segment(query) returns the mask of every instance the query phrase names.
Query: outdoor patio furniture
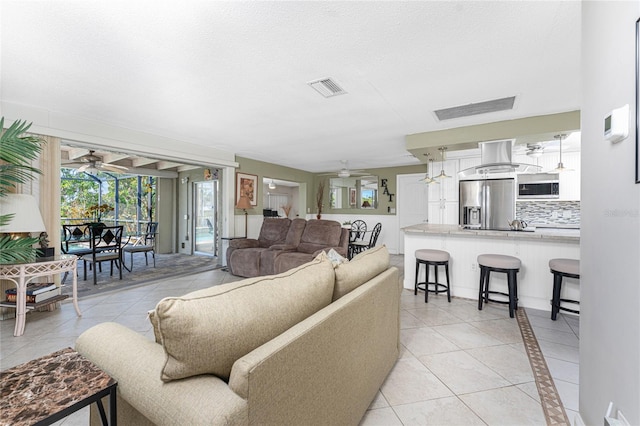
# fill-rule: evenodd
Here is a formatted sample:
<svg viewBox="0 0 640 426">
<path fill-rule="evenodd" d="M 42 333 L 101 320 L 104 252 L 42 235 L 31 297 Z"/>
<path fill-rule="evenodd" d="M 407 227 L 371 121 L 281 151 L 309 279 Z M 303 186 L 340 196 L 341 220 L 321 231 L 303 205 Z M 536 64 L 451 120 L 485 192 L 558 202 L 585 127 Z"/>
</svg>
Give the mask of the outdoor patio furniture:
<svg viewBox="0 0 640 426">
<path fill-rule="evenodd" d="M 80 224 L 68 225 L 62 225 L 62 234 L 61 249 L 63 254 L 74 254 L 81 258 L 83 256 L 91 253 L 92 250 L 90 246 L 90 233 L 89 226 L 85 223 Z"/>
<path fill-rule="evenodd" d="M 114 261 L 119 271 L 119 278 L 122 279 L 122 245 L 123 225 L 117 226 L 90 226 L 91 246 L 91 251 L 90 255 L 86 255 L 82 258 L 84 266 L 84 279 L 86 279 L 87 262 L 93 267 L 94 285 L 97 285 L 97 276 L 96 265 L 100 265 L 102 262 L 109 261 L 111 269 L 110 273 L 113 275 L 113 271 Z"/>
<path fill-rule="evenodd" d="M 146 265 L 148 265 L 148 257 L 147 253 L 151 252 L 153 259 L 153 266 L 156 267 L 155 258 L 155 239 L 157 232 L 158 222 L 149 222 L 146 226 L 146 230 L 143 236 L 133 243 L 131 244 L 127 244 L 123 247 L 123 251 L 130 254 L 130 259 L 131 259 L 129 271 L 131 271 L 133 267 L 133 257 L 134 253 L 144 253 L 145 257 Z"/>
</svg>

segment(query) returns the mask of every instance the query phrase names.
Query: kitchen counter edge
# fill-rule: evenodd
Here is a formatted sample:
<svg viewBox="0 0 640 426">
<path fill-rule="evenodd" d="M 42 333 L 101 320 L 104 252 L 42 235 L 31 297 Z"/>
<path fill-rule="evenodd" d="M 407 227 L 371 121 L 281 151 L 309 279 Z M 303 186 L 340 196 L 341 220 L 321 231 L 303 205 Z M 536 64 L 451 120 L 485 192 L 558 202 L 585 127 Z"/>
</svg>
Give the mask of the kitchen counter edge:
<svg viewBox="0 0 640 426">
<path fill-rule="evenodd" d="M 579 242 L 580 238 L 580 229 L 568 229 L 538 228 L 534 231 L 511 231 L 489 230 L 467 229 L 461 227 L 457 225 L 416 224 L 402 228 L 405 233 L 420 234 L 433 234 L 462 236 L 475 237 L 516 238 L 521 239 L 540 240 L 538 239 L 573 241 Z"/>
</svg>

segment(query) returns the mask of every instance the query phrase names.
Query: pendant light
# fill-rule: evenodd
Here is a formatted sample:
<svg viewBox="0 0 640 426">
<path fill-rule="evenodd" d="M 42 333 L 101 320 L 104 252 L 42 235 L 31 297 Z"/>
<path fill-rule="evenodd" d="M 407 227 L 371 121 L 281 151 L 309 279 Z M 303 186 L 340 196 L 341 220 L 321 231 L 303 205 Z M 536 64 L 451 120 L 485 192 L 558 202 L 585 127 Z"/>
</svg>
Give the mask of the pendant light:
<svg viewBox="0 0 640 426">
<path fill-rule="evenodd" d="M 556 172 L 560 172 L 573 171 L 573 169 L 565 168 L 562 162 L 562 140 L 568 135 L 564 134 L 559 134 L 554 136 L 554 138 L 559 140 L 559 162 L 557 168 L 552 171 Z"/>
<path fill-rule="evenodd" d="M 427 172 L 424 178 L 419 180 L 419 181 L 424 183 L 428 185 L 433 183 L 438 184 L 440 183 L 429 176 L 429 171 L 432 170 L 433 163 L 433 159 L 429 158 L 428 163 L 429 161 L 427 168 Z M 425 156 L 430 156 L 430 154 L 426 152 Z"/>
<path fill-rule="evenodd" d="M 276 185 L 273 180 L 272 178 L 268 186 L 269 189 L 276 189 Z"/>
<path fill-rule="evenodd" d="M 444 159 L 444 154 L 447 149 L 447 147 L 440 147 L 439 149 L 441 157 L 441 171 L 439 175 L 434 178 L 438 179 L 447 178 L 451 178 L 451 176 L 446 175 L 445 171 L 444 170 L 444 163 L 443 165 Z"/>
</svg>

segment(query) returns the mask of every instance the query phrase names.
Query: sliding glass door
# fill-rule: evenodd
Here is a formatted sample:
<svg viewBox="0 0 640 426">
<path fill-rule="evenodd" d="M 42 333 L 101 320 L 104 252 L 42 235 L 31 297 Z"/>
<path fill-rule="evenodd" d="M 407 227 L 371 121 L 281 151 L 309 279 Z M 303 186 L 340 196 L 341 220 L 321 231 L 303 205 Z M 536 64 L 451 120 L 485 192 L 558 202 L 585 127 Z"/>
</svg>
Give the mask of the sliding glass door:
<svg viewBox="0 0 640 426">
<path fill-rule="evenodd" d="M 194 182 L 194 206 L 193 235 L 194 253 L 199 254 L 217 256 L 218 226 L 217 228 L 218 208 L 217 196 L 218 190 L 218 180 L 209 180 L 211 181 Z"/>
</svg>

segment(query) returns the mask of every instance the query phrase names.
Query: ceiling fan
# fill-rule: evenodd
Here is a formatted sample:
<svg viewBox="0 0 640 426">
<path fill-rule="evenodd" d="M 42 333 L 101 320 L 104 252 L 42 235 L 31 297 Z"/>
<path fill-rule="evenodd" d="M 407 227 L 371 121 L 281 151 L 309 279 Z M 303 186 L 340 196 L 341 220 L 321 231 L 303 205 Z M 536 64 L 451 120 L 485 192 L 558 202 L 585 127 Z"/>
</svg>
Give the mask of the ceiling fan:
<svg viewBox="0 0 640 426">
<path fill-rule="evenodd" d="M 348 160 L 340 160 L 342 167 L 339 171 L 335 172 L 322 174 L 323 175 L 333 175 L 342 178 L 347 178 L 351 176 L 367 176 L 370 174 L 360 170 L 350 170 L 348 166 Z"/>
<path fill-rule="evenodd" d="M 541 143 L 537 143 L 533 144 L 527 144 L 526 147 L 526 155 L 534 157 L 538 157 L 542 155 L 544 151 L 544 145 Z"/>
<path fill-rule="evenodd" d="M 79 172 L 86 172 L 88 173 L 100 171 L 109 171 L 117 173 L 121 173 L 129 169 L 126 167 L 113 164 L 105 163 L 102 160 L 102 158 L 96 155 L 94 150 L 89 150 L 90 153 L 79 158 L 82 163 L 78 169 Z M 74 165 L 78 165 L 78 163 L 69 163 L 68 166 Z"/>
</svg>

